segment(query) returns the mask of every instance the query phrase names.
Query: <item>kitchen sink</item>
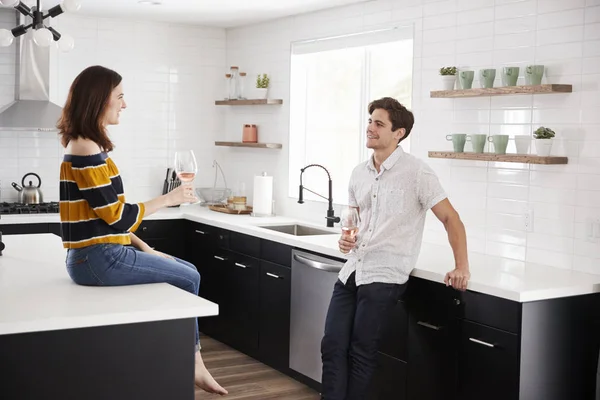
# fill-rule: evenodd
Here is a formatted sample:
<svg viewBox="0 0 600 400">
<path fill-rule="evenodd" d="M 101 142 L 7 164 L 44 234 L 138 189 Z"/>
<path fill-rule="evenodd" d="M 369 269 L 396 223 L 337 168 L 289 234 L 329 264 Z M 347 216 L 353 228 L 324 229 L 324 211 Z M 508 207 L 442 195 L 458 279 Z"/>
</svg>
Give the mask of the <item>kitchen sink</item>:
<svg viewBox="0 0 600 400">
<path fill-rule="evenodd" d="M 262 228 L 284 233 L 291 235 L 298 236 L 307 236 L 324 235 L 328 235 L 335 234 L 335 232 L 320 229 L 308 226 L 296 224 L 289 225 L 281 225 L 263 226 L 259 226 Z"/>
</svg>

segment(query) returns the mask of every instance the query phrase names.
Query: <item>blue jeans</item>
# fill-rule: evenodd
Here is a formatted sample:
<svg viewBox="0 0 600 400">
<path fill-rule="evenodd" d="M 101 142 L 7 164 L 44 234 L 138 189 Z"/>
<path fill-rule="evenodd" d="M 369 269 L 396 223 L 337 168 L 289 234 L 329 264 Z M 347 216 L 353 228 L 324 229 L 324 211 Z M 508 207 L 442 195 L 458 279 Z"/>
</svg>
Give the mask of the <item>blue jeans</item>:
<svg viewBox="0 0 600 400">
<path fill-rule="evenodd" d="M 326 319 L 324 336 L 322 340 L 322 400 L 363 400 L 367 398 L 370 383 L 377 366 L 377 353 L 383 327 L 390 309 L 395 306 L 406 285 L 379 283 L 356 286 L 355 273 L 351 273 L 345 285 L 339 280 L 335 283 L 332 297 Z"/>
<path fill-rule="evenodd" d="M 194 265 L 178 258 L 169 259 L 143 252 L 133 247 L 114 244 L 98 244 L 79 249 L 68 249 L 66 261 L 67 270 L 71 278 L 76 284 L 90 286 L 115 286 L 157 283 L 168 283 L 198 296 L 200 281 L 200 275 Z M 196 348 L 199 349 L 199 339 L 198 324 L 196 318 Z"/>
</svg>

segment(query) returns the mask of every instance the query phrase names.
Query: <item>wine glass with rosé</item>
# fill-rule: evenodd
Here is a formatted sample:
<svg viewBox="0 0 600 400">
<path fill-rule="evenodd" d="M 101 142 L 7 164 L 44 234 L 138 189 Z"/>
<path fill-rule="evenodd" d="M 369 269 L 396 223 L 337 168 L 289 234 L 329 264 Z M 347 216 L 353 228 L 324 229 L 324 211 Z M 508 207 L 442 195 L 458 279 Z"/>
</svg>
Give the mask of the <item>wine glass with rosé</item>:
<svg viewBox="0 0 600 400">
<path fill-rule="evenodd" d="M 358 233 L 359 225 L 359 216 L 358 209 L 354 207 L 345 207 L 342 211 L 340 219 L 340 222 L 342 230 L 342 237 L 347 238 L 354 239 Z"/>
<path fill-rule="evenodd" d="M 192 186 L 198 168 L 196 159 L 193 150 L 183 150 L 175 152 L 175 171 L 178 177 L 181 181 L 183 185 L 188 185 Z M 192 203 L 190 202 L 182 204 L 196 204 L 200 201 Z"/>
</svg>

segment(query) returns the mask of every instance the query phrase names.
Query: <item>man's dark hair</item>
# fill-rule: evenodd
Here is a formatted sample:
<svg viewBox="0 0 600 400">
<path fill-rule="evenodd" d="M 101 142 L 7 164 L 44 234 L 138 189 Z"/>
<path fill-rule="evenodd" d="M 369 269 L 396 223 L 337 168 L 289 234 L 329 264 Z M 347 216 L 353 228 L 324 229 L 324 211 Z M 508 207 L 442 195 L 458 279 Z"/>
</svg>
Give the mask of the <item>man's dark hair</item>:
<svg viewBox="0 0 600 400">
<path fill-rule="evenodd" d="M 371 102 L 368 109 L 370 115 L 377 109 L 383 109 L 387 111 L 392 125 L 392 131 L 395 131 L 401 128 L 404 128 L 406 132 L 404 136 L 398 141 L 400 142 L 408 137 L 414 124 L 414 117 L 411 111 L 410 111 L 394 98 L 389 97 L 385 97 Z"/>
</svg>

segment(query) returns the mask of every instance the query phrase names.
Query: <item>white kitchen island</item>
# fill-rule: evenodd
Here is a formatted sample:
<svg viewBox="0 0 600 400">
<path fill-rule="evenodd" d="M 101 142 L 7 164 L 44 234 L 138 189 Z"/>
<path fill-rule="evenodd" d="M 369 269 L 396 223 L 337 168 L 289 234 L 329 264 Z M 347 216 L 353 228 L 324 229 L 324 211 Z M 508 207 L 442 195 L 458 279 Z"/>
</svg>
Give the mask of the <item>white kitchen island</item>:
<svg viewBox="0 0 600 400">
<path fill-rule="evenodd" d="M 0 260 L 0 397 L 8 399 L 52 398 L 69 399 L 194 399 L 194 323 L 196 317 L 214 316 L 218 314 L 218 305 L 167 284 L 155 284 L 115 287 L 87 287 L 74 284 L 67 273 L 65 265 L 66 250 L 62 248 L 61 238 L 50 234 L 3 236 L 6 247 Z"/>
</svg>

